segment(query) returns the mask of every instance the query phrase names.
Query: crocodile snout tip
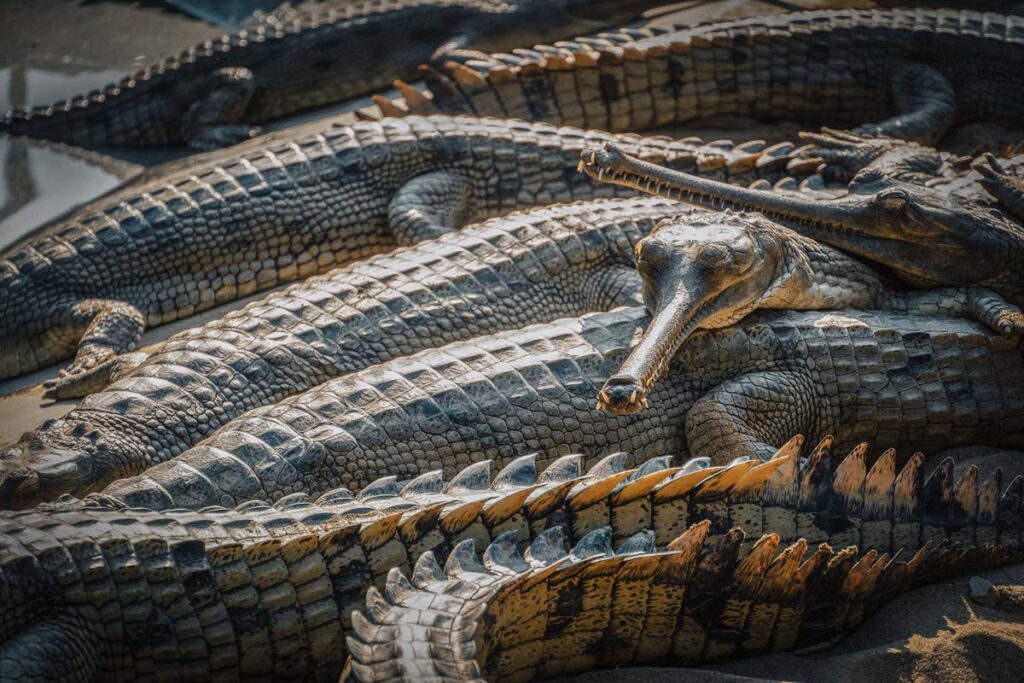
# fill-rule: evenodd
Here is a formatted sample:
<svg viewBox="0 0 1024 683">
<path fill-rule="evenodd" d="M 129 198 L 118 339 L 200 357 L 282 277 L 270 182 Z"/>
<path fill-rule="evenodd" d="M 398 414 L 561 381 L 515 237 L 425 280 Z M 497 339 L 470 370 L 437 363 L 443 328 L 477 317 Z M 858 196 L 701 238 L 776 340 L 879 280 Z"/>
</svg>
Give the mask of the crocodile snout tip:
<svg viewBox="0 0 1024 683">
<path fill-rule="evenodd" d="M 647 391 L 637 379 L 630 377 L 611 377 L 598 393 L 597 409 L 616 415 L 630 415 L 639 412 L 647 407 Z"/>
</svg>

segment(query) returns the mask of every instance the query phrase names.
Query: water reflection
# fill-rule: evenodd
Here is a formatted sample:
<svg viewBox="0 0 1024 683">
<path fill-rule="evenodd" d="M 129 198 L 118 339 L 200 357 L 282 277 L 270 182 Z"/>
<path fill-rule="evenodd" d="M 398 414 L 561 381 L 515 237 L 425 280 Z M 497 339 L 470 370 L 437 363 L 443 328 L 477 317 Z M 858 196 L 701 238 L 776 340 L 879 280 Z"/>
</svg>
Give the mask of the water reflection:
<svg viewBox="0 0 1024 683">
<path fill-rule="evenodd" d="M 107 162 L 102 155 L 81 151 L 65 146 L 0 135 L 0 249 L 6 248 L 41 225 L 74 207 L 116 187 L 134 169 L 130 166 L 119 162 Z M 69 96 L 89 91 L 119 79 L 124 74 L 114 71 L 83 71 L 68 73 L 19 66 L 0 68 L 0 112 L 13 108 L 51 104 Z"/>
</svg>

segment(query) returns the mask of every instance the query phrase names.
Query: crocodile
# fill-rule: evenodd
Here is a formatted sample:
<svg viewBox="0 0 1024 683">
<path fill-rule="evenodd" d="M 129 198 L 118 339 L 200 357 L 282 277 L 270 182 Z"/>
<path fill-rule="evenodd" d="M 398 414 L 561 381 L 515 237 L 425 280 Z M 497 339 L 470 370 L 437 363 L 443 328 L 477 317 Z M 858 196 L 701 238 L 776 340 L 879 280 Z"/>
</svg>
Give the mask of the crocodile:
<svg viewBox="0 0 1024 683">
<path fill-rule="evenodd" d="M 826 543 L 811 552 L 803 539 L 784 547 L 778 534 L 764 534 L 747 554 L 739 552 L 745 533 L 736 528 L 714 543 L 707 539 L 707 522 L 692 526 L 661 551 L 654 545 L 650 531 L 638 533 L 613 550 L 608 529 L 592 531 L 567 552 L 564 547 L 564 532 L 557 526 L 534 539 L 522 554 L 516 532 L 506 532 L 477 556 L 472 539 L 453 548 L 443 567 L 432 552 L 423 553 L 408 576 L 397 568 L 390 573 L 383 591 L 369 588 L 364 609 L 353 616 L 353 634 L 347 638 L 350 679 L 367 683 L 429 681 L 443 682 L 532 681 L 595 670 L 650 663 L 686 666 L 809 647 L 846 634 L 891 599 L 917 586 L 961 574 L 1010 564 L 1024 557 L 1019 544 L 1009 548 L 971 539 L 962 546 L 930 545 L 905 558 L 851 546 L 836 551 Z"/>
<path fill-rule="evenodd" d="M 769 457 L 794 432 L 816 439 L 832 433 L 841 448 L 864 439 L 928 453 L 963 444 L 1012 446 L 1024 443 L 1024 361 L 1019 337 L 994 335 L 972 321 L 849 309 L 839 312 L 756 311 L 732 327 L 695 332 L 676 353 L 663 379 L 652 388 L 649 410 L 611 415 L 595 407 L 595 396 L 626 359 L 650 319 L 642 307 L 626 307 L 430 349 L 331 380 L 310 391 L 243 414 L 190 449 L 135 476 L 116 480 L 100 492 L 127 505 L 158 509 L 234 505 L 249 499 L 276 500 L 301 491 L 314 495 L 343 484 L 356 491 L 383 474 L 405 477 L 436 468 L 451 474 L 478 457 L 502 463 L 529 452 L 540 451 L 543 464 L 564 453 L 579 452 L 591 458 L 611 450 L 626 450 L 639 459 L 686 452 L 719 463 L 741 456 Z M 13 494 L 4 503 L 17 504 Z"/>
<path fill-rule="evenodd" d="M 626 470 L 627 453 L 608 454 L 584 475 L 579 454 L 561 457 L 539 474 L 533 457 L 520 457 L 490 480 L 490 463 L 475 462 L 446 482 L 439 472 L 424 473 L 404 484 L 390 477 L 371 483 L 357 496 L 341 488 L 316 499 L 298 493 L 271 506 L 259 503 L 193 512 L 121 508 L 107 500 L 64 500 L 29 511 L 0 514 L 0 680 L 20 682 L 45 678 L 77 681 L 138 679 L 160 674 L 169 680 L 329 678 L 338 675 L 345 654 L 344 637 L 353 633 L 350 617 L 371 585 L 383 588 L 392 567 L 411 568 L 420 554 L 431 550 L 440 561 L 467 538 L 486 544 L 513 530 L 526 542 L 554 527 L 563 529 L 569 543 L 607 526 L 615 543 L 648 529 L 660 548 L 695 524 L 711 539 L 724 538 L 731 527 L 739 526 L 752 538 L 775 532 L 783 542 L 858 544 L 879 552 L 913 551 L 937 540 L 1020 547 L 1024 530 L 1024 481 L 1019 477 L 1005 485 L 998 470 L 982 481 L 972 466 L 955 482 L 951 460 L 944 460 L 925 481 L 923 456 L 915 453 L 900 469 L 892 449 L 868 467 L 866 445 L 859 446 L 833 471 L 833 443 L 825 439 L 802 464 L 797 457 L 802 440 L 795 436 L 767 463 L 739 462 L 718 468 L 699 461 L 671 467 L 665 457 Z"/>
<path fill-rule="evenodd" d="M 647 394 L 679 347 L 694 330 L 730 326 L 755 309 L 836 310 L 849 307 L 954 314 L 969 311 L 1001 334 L 1024 334 L 1024 314 L 988 288 L 950 288 L 922 291 L 897 290 L 870 266 L 775 223 L 758 214 L 736 214 L 727 212 L 663 219 L 652 234 L 636 244 L 637 266 L 644 280 L 644 300 L 653 318 L 640 343 L 636 345 L 617 374 L 610 378 L 598 395 L 599 407 L 614 413 L 634 412 L 647 407 Z"/>
<path fill-rule="evenodd" d="M 118 355 L 135 347 L 145 324 L 158 325 L 281 284 L 518 208 L 636 192 L 602 187 L 572 171 L 582 146 L 612 139 L 608 134 L 504 120 L 467 117 L 425 117 L 359 123 L 350 127 L 325 123 L 298 134 L 251 144 L 192 163 L 156 171 L 56 221 L 0 258 L 0 378 L 15 376 L 63 359 L 79 348 L 75 363 L 47 386 L 54 397 L 80 396 L 102 385 Z M 657 138 L 619 136 L 614 139 L 649 160 L 696 168 L 700 172 L 741 181 L 781 171 L 780 167 L 753 168 L 748 150 Z"/>
<path fill-rule="evenodd" d="M 758 189 L 736 188 L 632 158 L 611 142 L 600 149 L 588 149 L 581 158 L 580 169 L 593 178 L 702 206 L 756 211 L 804 235 L 885 266 L 911 286 L 927 288 L 946 285 L 988 287 L 1016 306 L 1024 305 L 1024 225 L 1015 218 L 1023 197 L 1011 191 L 1018 179 L 1012 176 L 990 155 L 976 161 L 975 166 L 986 178 L 982 188 L 993 192 L 998 205 L 897 179 L 878 168 L 866 167 L 853 176 L 846 192 L 832 199 L 808 198 Z M 995 187 L 1011 188 L 1003 193 Z"/>
<path fill-rule="evenodd" d="M 47 106 L 7 112 L 0 120 L 0 133 L 37 137 L 89 147 L 186 145 L 200 149 L 217 147 L 257 135 L 258 124 L 306 109 L 350 99 L 387 88 L 393 79 L 415 77 L 417 66 L 426 62 L 481 55 L 480 50 L 504 50 L 535 40 L 552 40 L 630 21 L 661 2 L 654 0 L 371 0 L 318 11 L 271 15 L 253 27 L 206 42 L 129 75 L 115 84 Z"/>
<path fill-rule="evenodd" d="M 399 81 L 405 103 L 392 103 L 379 97 L 375 100 L 389 116 L 410 111 L 506 116 L 607 130 L 642 130 L 721 116 L 745 115 L 763 119 L 793 119 L 837 125 L 862 125 L 861 129 L 934 143 L 954 124 L 983 120 L 1019 129 L 1024 98 L 1024 75 L 1016 68 L 1024 42 L 1024 18 L 969 10 L 915 9 L 845 9 L 806 11 L 707 24 L 634 41 L 618 39 L 568 41 L 479 58 L 449 60 L 442 68 L 424 67 L 427 94 Z"/>
</svg>

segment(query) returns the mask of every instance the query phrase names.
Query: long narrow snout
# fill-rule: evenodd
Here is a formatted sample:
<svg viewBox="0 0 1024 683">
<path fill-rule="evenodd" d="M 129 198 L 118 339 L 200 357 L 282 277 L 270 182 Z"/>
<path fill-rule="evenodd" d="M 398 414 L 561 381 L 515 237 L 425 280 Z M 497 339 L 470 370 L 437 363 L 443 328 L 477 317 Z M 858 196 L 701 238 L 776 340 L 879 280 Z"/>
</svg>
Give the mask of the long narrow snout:
<svg viewBox="0 0 1024 683">
<path fill-rule="evenodd" d="M 669 361 L 689 334 L 696 328 L 701 310 L 702 292 L 694 292 L 691 288 L 680 283 L 674 294 L 665 302 L 659 304 L 640 342 L 633 349 L 617 374 L 608 379 L 598 394 L 598 408 L 617 415 L 626 415 L 638 412 L 647 406 L 647 396 L 651 386 L 662 377 Z"/>
</svg>

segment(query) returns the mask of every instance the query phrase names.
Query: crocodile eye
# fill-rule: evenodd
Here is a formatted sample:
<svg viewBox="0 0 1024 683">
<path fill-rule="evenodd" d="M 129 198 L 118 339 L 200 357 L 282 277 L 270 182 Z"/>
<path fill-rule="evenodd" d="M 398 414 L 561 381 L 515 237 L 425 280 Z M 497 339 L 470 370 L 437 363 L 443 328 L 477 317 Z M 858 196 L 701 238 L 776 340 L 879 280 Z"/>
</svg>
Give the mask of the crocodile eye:
<svg viewBox="0 0 1024 683">
<path fill-rule="evenodd" d="M 657 270 L 665 265 L 669 257 L 669 248 L 660 240 L 648 238 L 640 241 L 636 247 L 636 263 L 638 268 L 646 271 Z"/>
<path fill-rule="evenodd" d="M 902 211 L 907 208 L 910 202 L 909 196 L 902 190 L 895 189 L 893 190 L 888 190 L 878 194 L 875 202 L 887 210 L 894 211 Z"/>
<path fill-rule="evenodd" d="M 720 245 L 714 244 L 710 244 L 703 248 L 700 255 L 700 259 L 705 265 L 713 267 L 723 265 L 730 260 L 729 258 L 730 254 L 728 249 Z"/>
</svg>

